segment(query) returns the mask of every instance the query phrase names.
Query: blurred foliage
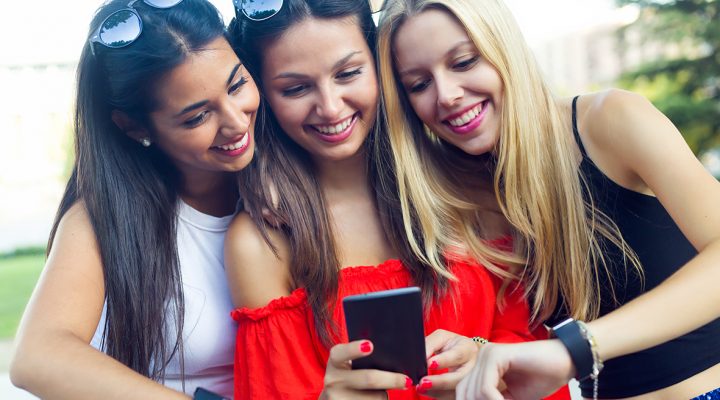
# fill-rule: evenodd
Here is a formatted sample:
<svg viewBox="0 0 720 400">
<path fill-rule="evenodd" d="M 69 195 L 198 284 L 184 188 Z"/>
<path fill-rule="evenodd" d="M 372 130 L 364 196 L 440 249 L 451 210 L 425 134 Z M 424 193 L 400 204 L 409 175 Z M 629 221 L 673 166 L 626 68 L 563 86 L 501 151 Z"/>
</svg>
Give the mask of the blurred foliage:
<svg viewBox="0 0 720 400">
<path fill-rule="evenodd" d="M 44 256 L 46 252 L 46 248 L 43 246 L 32 246 L 28 247 L 23 247 L 17 248 L 9 252 L 0 253 L 0 260 L 18 257 L 27 256 Z"/>
<path fill-rule="evenodd" d="M 620 6 L 632 4 L 640 6 L 640 16 L 636 22 L 625 28 L 621 34 L 640 34 L 640 51 L 662 47 L 658 59 L 627 72 L 621 78 L 621 85 L 645 95 L 678 127 L 695 153 L 700 154 L 710 149 L 720 146 L 720 0 L 615 0 Z"/>
<path fill-rule="evenodd" d="M 45 263 L 44 248 L 42 253 L 32 255 L 26 254 L 0 258 L 0 340 L 10 339 L 14 336 L 23 312 Z"/>
</svg>

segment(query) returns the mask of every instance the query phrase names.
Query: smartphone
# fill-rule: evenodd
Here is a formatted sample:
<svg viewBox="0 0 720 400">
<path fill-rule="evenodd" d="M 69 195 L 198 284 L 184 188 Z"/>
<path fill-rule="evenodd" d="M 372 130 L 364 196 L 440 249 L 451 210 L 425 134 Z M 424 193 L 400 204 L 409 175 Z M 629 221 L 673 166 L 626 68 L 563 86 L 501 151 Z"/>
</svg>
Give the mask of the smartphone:
<svg viewBox="0 0 720 400">
<path fill-rule="evenodd" d="M 421 292 L 418 286 L 398 289 L 375 292 L 344 297 L 343 304 L 349 341 L 365 339 L 370 340 L 374 347 L 373 354 L 352 361 L 352 369 L 376 369 L 401 373 L 409 377 L 417 384 L 422 377 L 427 375 L 427 366 L 425 354 L 425 341 Z"/>
<path fill-rule="evenodd" d="M 193 396 L 193 400 L 230 400 L 228 399 L 208 390 L 200 387 L 197 387 L 195 391 Z"/>
</svg>

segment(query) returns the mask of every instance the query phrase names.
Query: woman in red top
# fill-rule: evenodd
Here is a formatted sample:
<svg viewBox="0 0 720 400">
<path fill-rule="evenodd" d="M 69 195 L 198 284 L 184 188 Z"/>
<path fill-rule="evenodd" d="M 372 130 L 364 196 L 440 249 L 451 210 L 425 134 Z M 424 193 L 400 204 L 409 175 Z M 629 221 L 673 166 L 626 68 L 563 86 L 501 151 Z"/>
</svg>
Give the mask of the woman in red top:
<svg viewBox="0 0 720 400">
<path fill-rule="evenodd" d="M 236 357 L 235 399 L 258 398 L 299 399 L 310 398 L 386 398 L 385 390 L 396 389 L 390 396 L 417 398 L 417 391 L 434 396 L 453 395 L 454 387 L 470 368 L 478 348 L 468 337 L 483 336 L 495 341 L 523 341 L 533 339 L 528 327 L 529 312 L 520 288 L 506 287 L 503 309 L 496 307 L 505 270 L 492 265 L 486 267 L 457 260 L 417 260 L 403 235 L 400 206 L 385 133 L 381 108 L 374 64 L 375 27 L 366 1 L 288 0 L 261 9 L 272 2 L 240 2 L 231 31 L 244 60 L 254 60 L 246 66 L 256 75 L 273 114 L 262 120 L 257 140 L 258 158 L 239 179 L 250 213 L 239 215 L 231 225 L 226 239 L 226 267 L 236 309 L 232 316 L 239 322 Z M 345 295 L 416 285 L 421 287 L 425 303 L 428 362 L 429 371 L 445 373 L 425 377 L 417 387 L 403 374 L 372 370 L 350 370 L 350 360 L 372 353 L 372 344 L 366 341 L 341 344 L 347 341 L 340 301 Z M 490 261 L 497 265 L 514 266 L 510 250 L 509 229 L 497 211 L 478 207 L 474 211 L 486 217 L 484 229 L 494 232 L 495 256 Z M 491 204 L 487 192 L 479 190 L 472 194 L 477 205 Z M 278 221 L 275 227 L 267 226 L 267 219 Z"/>
</svg>

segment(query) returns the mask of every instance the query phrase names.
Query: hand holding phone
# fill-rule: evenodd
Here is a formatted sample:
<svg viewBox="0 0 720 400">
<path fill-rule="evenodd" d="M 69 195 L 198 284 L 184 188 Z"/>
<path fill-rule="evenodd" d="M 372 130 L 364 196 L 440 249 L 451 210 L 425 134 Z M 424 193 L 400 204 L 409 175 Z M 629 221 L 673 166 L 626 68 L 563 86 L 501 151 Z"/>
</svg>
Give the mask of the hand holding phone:
<svg viewBox="0 0 720 400">
<path fill-rule="evenodd" d="M 425 342 L 421 293 L 417 286 L 344 297 L 343 302 L 347 330 L 350 341 L 365 339 L 373 343 L 373 352 L 369 356 L 357 359 L 352 362 L 352 369 L 376 369 L 401 373 L 410 377 L 416 385 L 422 377 L 427 375 L 427 366 L 425 356 Z"/>
</svg>

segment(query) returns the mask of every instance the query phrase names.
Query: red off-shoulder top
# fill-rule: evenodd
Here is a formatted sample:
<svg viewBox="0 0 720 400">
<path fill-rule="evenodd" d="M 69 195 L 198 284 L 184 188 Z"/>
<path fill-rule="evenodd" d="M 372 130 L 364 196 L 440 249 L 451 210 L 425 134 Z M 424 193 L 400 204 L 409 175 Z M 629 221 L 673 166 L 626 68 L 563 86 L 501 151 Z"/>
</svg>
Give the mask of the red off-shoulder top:
<svg viewBox="0 0 720 400">
<path fill-rule="evenodd" d="M 329 349 L 322 344 L 315 329 L 312 311 L 303 288 L 298 288 L 289 295 L 274 300 L 264 307 L 253 309 L 244 308 L 234 310 L 231 315 L 238 323 L 235 359 L 235 399 L 281 399 L 286 400 L 317 399 L 322 390 Z M 529 326 L 529 308 L 521 288 L 507 288 L 503 309 L 497 307 L 497 294 L 502 281 L 479 264 L 456 261 L 449 261 L 448 268 L 458 279 L 449 285 L 449 294 L 427 314 L 424 326 L 426 336 L 439 328 L 470 337 L 481 336 L 495 342 L 519 342 L 544 338 L 544 332 L 531 332 Z M 389 260 L 377 266 L 348 267 L 341 269 L 337 299 L 333 319 L 340 328 L 340 342 L 348 342 L 341 300 L 344 296 L 412 286 L 411 274 L 399 260 Z M 410 389 L 389 391 L 390 400 L 427 398 Z M 549 398 L 556 400 L 571 398 L 565 388 Z M 509 241 L 498 245 L 508 245 Z"/>
</svg>

